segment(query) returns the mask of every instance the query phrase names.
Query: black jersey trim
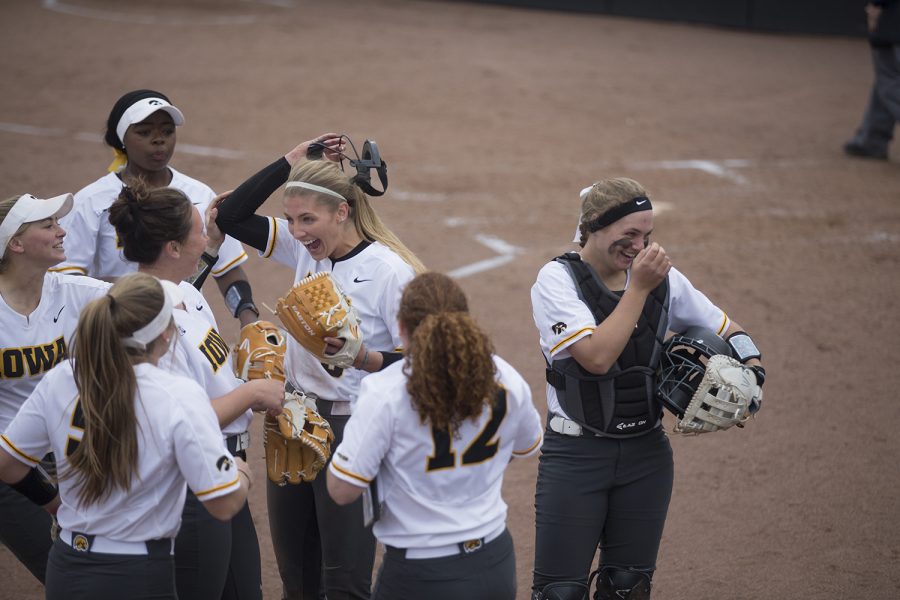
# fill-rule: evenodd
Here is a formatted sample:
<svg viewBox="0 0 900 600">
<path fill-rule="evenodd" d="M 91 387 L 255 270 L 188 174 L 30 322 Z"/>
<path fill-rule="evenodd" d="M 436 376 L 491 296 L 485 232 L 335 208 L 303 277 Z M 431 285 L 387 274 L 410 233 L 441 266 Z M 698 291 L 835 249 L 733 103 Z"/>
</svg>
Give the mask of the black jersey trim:
<svg viewBox="0 0 900 600">
<path fill-rule="evenodd" d="M 356 256 L 362 252 L 362 251 L 373 243 L 367 240 L 363 240 L 347 254 L 338 258 L 331 258 L 333 264 L 340 262 L 346 261 Z"/>
</svg>

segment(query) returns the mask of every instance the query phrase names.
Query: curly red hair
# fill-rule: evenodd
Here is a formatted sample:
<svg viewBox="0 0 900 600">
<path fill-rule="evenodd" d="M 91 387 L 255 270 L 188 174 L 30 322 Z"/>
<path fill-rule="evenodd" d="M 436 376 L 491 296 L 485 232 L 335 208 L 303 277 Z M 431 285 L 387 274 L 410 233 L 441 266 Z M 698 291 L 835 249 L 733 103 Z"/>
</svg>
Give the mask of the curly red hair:
<svg viewBox="0 0 900 600">
<path fill-rule="evenodd" d="M 407 389 L 423 423 L 428 422 L 435 428 L 455 432 L 462 421 L 478 416 L 495 398 L 499 387 L 496 378 L 496 367 L 493 361 L 494 348 L 490 339 L 468 312 L 468 304 L 464 292 L 449 276 L 433 272 L 427 272 L 417 276 L 407 284 L 401 299 L 398 317 L 408 336 L 408 348 L 403 369 L 408 378 Z"/>
</svg>

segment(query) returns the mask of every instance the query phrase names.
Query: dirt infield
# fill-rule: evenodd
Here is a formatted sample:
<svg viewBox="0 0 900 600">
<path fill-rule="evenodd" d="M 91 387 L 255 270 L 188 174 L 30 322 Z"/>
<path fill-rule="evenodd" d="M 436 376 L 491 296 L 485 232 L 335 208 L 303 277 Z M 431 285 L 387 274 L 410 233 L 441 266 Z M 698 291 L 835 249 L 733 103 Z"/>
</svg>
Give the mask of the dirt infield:
<svg viewBox="0 0 900 600">
<path fill-rule="evenodd" d="M 529 289 L 541 264 L 570 247 L 580 188 L 603 176 L 630 175 L 646 185 L 659 211 L 654 235 L 693 282 L 751 331 L 764 352 L 768 375 L 764 410 L 747 428 L 699 438 L 674 438 L 677 483 L 655 575 L 654 599 L 900 598 L 900 472 L 897 468 L 900 371 L 893 364 L 900 347 L 900 196 L 900 164 L 846 158 L 839 152 L 861 115 L 872 78 L 867 46 L 861 40 L 756 34 L 674 24 L 438 2 L 344 0 L 339 3 L 300 1 L 6 0 L 0 4 L 0 67 L 5 85 L 0 104 L 2 195 L 73 192 L 103 174 L 110 152 L 99 142 L 108 110 L 122 92 L 144 86 L 165 91 L 186 116 L 173 166 L 221 190 L 228 189 L 302 140 L 329 129 L 376 140 L 390 167 L 390 192 L 374 203 L 385 220 L 431 268 L 459 275 L 477 316 L 493 335 L 499 352 L 526 376 L 543 413 L 543 369 L 530 310 Z M 537 460 L 512 464 L 504 486 L 518 558 L 520 598 L 528 598 L 533 552 L 533 490 Z M 42 598 L 42 589 L 5 549 L 0 548 L 0 598 Z M 249 271 L 257 299 L 270 305 L 290 282 L 290 271 L 253 256 Z M 265 596 L 280 598 L 261 484 L 250 499 L 262 546 Z M 225 338 L 234 339 L 238 328 L 211 291 Z M 258 434 L 251 462 L 260 483 L 264 475 Z M 273 215 L 280 209 L 277 196 L 266 205 Z"/>
</svg>

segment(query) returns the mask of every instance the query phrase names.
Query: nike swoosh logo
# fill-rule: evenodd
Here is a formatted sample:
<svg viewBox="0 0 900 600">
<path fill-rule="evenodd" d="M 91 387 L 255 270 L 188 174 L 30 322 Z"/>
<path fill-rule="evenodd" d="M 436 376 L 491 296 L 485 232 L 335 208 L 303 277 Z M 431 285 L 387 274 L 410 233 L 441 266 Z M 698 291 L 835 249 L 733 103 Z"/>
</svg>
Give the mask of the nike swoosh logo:
<svg viewBox="0 0 900 600">
<path fill-rule="evenodd" d="M 196 307 L 196 310 L 199 311 L 203 311 L 203 305 L 199 303 L 198 304 Z"/>
<path fill-rule="evenodd" d="M 372 279 L 361 279 L 358 277 L 356 277 L 352 280 L 356 283 L 360 283 L 365 282 L 372 281 Z"/>
<path fill-rule="evenodd" d="M 53 322 L 56 323 L 65 307 L 65 305 L 63 305 L 60 309 L 56 316 L 55 318 L 54 316 Z"/>
<path fill-rule="evenodd" d="M 642 200 L 640 201 L 636 201 L 635 204 L 640 206 L 646 202 L 646 200 Z"/>
</svg>

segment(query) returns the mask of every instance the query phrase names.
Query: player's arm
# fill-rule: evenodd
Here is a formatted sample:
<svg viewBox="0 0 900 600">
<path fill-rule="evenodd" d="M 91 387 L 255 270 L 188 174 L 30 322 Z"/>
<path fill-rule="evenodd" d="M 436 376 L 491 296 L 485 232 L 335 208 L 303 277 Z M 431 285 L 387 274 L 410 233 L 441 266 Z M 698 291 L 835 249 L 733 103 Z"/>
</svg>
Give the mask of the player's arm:
<svg viewBox="0 0 900 600">
<path fill-rule="evenodd" d="M 322 139 L 326 147 L 325 158 L 332 158 L 330 148 L 341 149 L 341 140 L 335 133 L 319 135 L 315 140 L 310 140 L 303 142 L 287 153 L 246 180 L 220 204 L 216 221 L 221 230 L 232 237 L 262 252 L 266 250 L 268 239 L 269 221 L 267 217 L 255 214 L 260 207 L 289 177 L 292 166 L 305 158 L 310 143 Z"/>
<path fill-rule="evenodd" d="M 327 487 L 330 497 L 339 505 L 346 505 L 353 502 L 362 495 L 366 488 L 365 486 L 351 484 L 337 477 L 329 470 L 327 474 Z"/>
<path fill-rule="evenodd" d="M 13 456 L 5 446 L 0 450 L 0 479 L 34 503 L 45 508 L 49 513 L 54 514 L 59 505 L 58 489 L 40 465 L 30 467 Z"/>
<path fill-rule="evenodd" d="M 573 357 L 585 370 L 595 374 L 604 374 L 615 364 L 629 340 L 640 317 L 648 294 L 662 282 L 671 267 L 671 263 L 662 247 L 655 242 L 640 251 L 633 261 L 631 272 L 631 280 L 616 307 L 608 317 L 594 329 L 593 334 L 577 341 L 567 348 Z"/>
<path fill-rule="evenodd" d="M 227 394 L 211 399 L 211 404 L 217 418 L 220 427 L 223 428 L 245 413 L 248 408 L 256 411 L 264 411 L 271 410 L 277 412 L 281 407 L 284 397 L 284 388 L 282 383 L 273 379 L 257 379 L 243 383 Z"/>
<path fill-rule="evenodd" d="M 252 478 L 249 467 L 240 457 L 233 457 L 238 473 L 240 481 L 240 486 L 235 490 L 226 495 L 204 500 L 201 498 L 203 505 L 210 514 L 215 518 L 222 521 L 228 521 L 234 517 L 243 507 L 246 502 L 252 483 Z"/>
</svg>

